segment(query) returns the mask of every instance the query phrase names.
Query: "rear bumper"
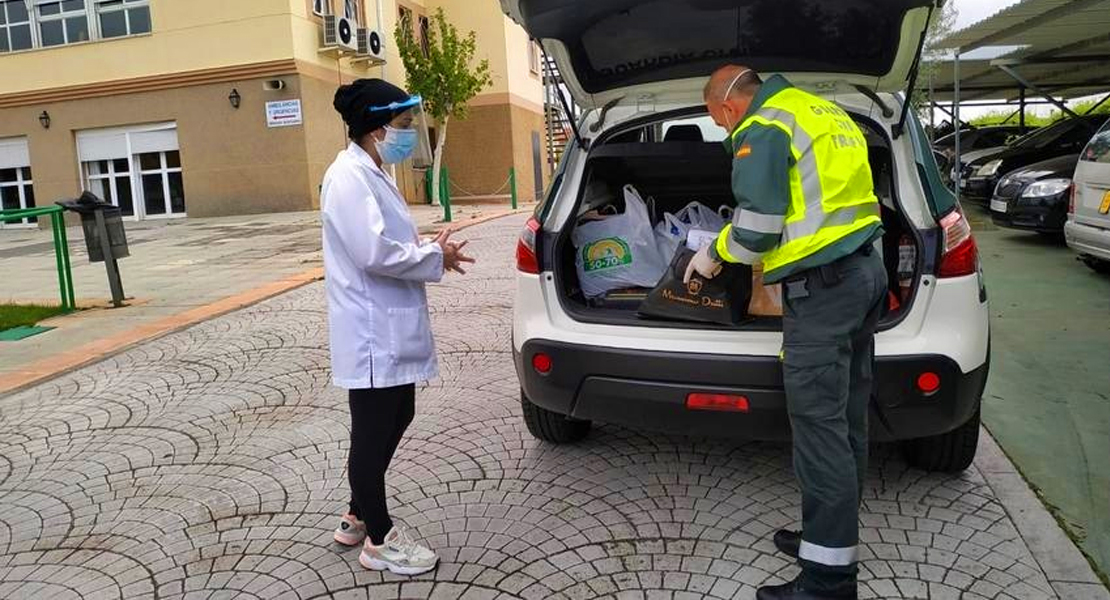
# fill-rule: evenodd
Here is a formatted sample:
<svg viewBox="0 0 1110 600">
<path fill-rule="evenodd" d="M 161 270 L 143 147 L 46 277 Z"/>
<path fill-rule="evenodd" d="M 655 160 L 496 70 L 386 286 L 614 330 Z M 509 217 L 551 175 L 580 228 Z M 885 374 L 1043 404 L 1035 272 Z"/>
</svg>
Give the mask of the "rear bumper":
<svg viewBox="0 0 1110 600">
<path fill-rule="evenodd" d="M 1045 233 L 1058 233 L 1062 231 L 1067 218 L 1067 197 L 1056 197 L 1032 200 L 1019 198 L 1005 199 L 996 197 L 992 200 L 1003 200 L 1008 204 L 1006 213 L 991 210 L 992 221 L 998 226 L 1007 228 L 1034 231 Z"/>
<path fill-rule="evenodd" d="M 1068 245 L 1077 252 L 1093 256 L 1110 262 L 1110 230 L 1078 223 L 1074 221 L 1068 221 L 1065 225 L 1064 230 Z"/>
<path fill-rule="evenodd" d="M 788 440 L 790 433 L 780 362 L 775 357 L 705 355 L 592 347 L 540 340 L 527 341 L 514 356 L 520 382 L 529 400 L 543 408 L 580 419 L 595 420 L 670 433 L 768 440 Z M 986 363 L 965 375 L 953 360 L 939 355 L 878 358 L 876 362 L 877 401 L 872 403 L 870 422 L 872 440 L 884 441 L 908 439 L 945 433 L 966 422 L 974 414 L 986 382 L 989 365 L 989 352 Z M 748 413 L 695 411 L 685 409 L 685 398 L 692 392 L 744 395 L 749 401 Z M 926 370 L 939 374 L 942 383 L 939 391 L 927 398 L 915 389 L 916 377 Z M 531 368 L 532 358 L 541 351 L 553 359 L 554 369 L 547 375 L 541 375 Z"/>
</svg>

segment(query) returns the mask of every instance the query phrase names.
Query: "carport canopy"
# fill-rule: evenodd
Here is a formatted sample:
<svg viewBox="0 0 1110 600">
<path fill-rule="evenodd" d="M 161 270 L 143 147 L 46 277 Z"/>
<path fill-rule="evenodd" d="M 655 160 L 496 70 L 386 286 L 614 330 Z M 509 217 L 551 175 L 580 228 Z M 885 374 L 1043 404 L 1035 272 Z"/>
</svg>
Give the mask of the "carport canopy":
<svg viewBox="0 0 1110 600">
<path fill-rule="evenodd" d="M 1110 0 L 1023 0 L 982 21 L 950 35 L 935 46 L 937 50 L 946 50 L 955 55 L 941 62 L 930 77 L 933 102 L 950 102 L 990 101 L 1023 103 L 1025 96 L 1045 98 L 1059 105 L 1057 101 L 1093 95 L 1110 91 Z"/>
</svg>

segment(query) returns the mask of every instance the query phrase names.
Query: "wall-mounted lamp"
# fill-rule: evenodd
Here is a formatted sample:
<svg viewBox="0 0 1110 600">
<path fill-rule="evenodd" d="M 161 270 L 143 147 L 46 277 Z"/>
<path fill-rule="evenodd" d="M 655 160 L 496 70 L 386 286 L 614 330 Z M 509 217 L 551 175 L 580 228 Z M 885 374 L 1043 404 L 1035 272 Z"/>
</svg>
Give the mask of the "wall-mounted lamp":
<svg viewBox="0 0 1110 600">
<path fill-rule="evenodd" d="M 237 90 L 238 89 L 233 89 L 227 98 L 234 109 L 238 109 L 241 104 L 241 96 Z"/>
<path fill-rule="evenodd" d="M 41 126 L 45 129 L 49 129 L 51 125 L 51 118 L 48 112 L 44 110 L 40 115 L 39 119 Z"/>
</svg>

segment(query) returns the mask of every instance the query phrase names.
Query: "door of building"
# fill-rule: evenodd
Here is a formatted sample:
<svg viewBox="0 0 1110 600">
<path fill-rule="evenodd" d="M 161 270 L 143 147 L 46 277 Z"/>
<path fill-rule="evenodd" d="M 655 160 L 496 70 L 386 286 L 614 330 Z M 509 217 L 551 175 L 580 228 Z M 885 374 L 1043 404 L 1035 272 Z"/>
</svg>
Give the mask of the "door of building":
<svg viewBox="0 0 1110 600">
<path fill-rule="evenodd" d="M 125 217 L 134 220 L 183 217 L 187 215 L 180 153 L 175 122 L 131 127 L 83 131 L 77 134 L 78 154 L 82 170 L 84 189 L 119 207 Z"/>
</svg>

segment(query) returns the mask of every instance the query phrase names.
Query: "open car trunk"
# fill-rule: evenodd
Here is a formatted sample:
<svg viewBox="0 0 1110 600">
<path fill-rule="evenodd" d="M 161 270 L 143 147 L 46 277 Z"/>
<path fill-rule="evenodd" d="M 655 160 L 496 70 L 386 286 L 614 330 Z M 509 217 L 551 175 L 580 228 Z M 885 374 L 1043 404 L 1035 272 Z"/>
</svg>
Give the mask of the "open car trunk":
<svg viewBox="0 0 1110 600">
<path fill-rule="evenodd" d="M 580 106 L 590 109 L 642 94 L 669 91 L 699 96 L 706 76 L 721 65 L 739 61 L 756 71 L 788 74 L 794 83 L 837 81 L 866 86 L 880 92 L 904 91 L 938 0 L 632 0 L 500 0 L 503 11 L 526 30 L 531 37 L 540 41 L 557 63 L 566 87 Z"/>
<path fill-rule="evenodd" d="M 584 322 L 601 324 L 694 329 L 732 329 L 762 331 L 780 331 L 782 326 L 780 316 L 750 316 L 737 326 L 730 326 L 643 318 L 638 315 L 638 302 L 607 302 L 605 298 L 586 298 L 578 279 L 573 232 L 583 214 L 610 203 L 622 213 L 625 205 L 620 190 L 629 183 L 647 200 L 653 224 L 660 223 L 665 213 L 676 213 L 694 200 L 716 210 L 721 206 L 735 207 L 730 181 L 731 158 L 718 141 L 698 141 L 702 134 L 690 121 L 688 112 L 684 120 L 669 124 L 669 134 L 664 132 L 662 121 L 635 124 L 631 127 L 610 133 L 598 140 L 589 153 L 574 220 L 562 230 L 555 246 L 556 261 L 553 267 L 563 306 L 572 318 Z M 889 140 L 865 118 L 855 117 L 868 140 L 876 194 L 882 205 L 881 213 L 885 232 L 881 244 L 877 244 L 887 269 L 891 293 L 881 326 L 889 327 L 910 309 L 920 273 L 912 273 L 912 284 L 905 273 L 899 274 L 900 254 L 904 270 L 906 264 L 916 264 L 921 242 L 912 225 L 901 215 L 895 189 Z M 598 190 L 608 189 L 607 199 L 599 199 Z"/>
</svg>

